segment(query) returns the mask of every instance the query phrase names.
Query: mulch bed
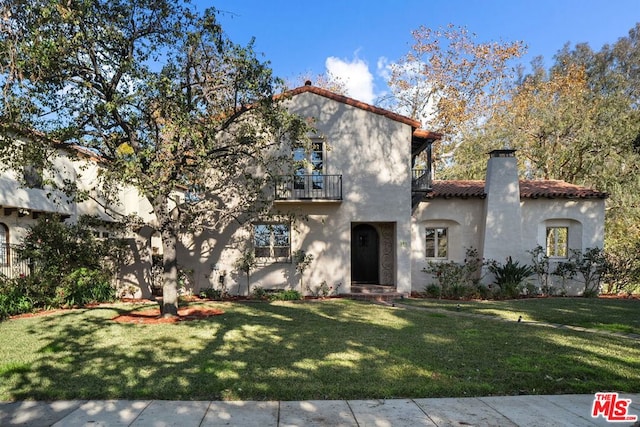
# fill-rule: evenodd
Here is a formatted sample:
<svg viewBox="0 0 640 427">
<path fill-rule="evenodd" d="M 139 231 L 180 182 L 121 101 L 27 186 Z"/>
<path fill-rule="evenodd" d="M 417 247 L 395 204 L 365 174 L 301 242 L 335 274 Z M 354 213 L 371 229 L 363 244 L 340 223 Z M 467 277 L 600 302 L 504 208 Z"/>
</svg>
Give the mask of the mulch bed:
<svg viewBox="0 0 640 427">
<path fill-rule="evenodd" d="M 116 316 L 112 320 L 116 322 L 123 323 L 148 324 L 157 324 L 174 323 L 192 320 L 198 320 L 224 314 L 224 311 L 220 310 L 201 307 L 187 307 L 178 309 L 178 317 L 161 317 L 159 308 L 131 312 L 127 314 Z"/>
</svg>

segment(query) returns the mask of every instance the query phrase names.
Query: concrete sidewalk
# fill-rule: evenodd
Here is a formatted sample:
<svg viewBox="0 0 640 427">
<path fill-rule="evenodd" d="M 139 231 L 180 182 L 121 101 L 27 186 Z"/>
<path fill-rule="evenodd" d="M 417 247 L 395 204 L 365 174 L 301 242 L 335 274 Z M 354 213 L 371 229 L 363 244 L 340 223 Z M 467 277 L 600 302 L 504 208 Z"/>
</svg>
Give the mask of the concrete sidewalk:
<svg viewBox="0 0 640 427">
<path fill-rule="evenodd" d="M 203 426 L 332 426 L 376 426 L 536 426 L 632 426 L 634 421 L 608 422 L 601 416 L 595 419 L 591 417 L 594 395 L 581 395 L 513 396 L 502 397 L 401 399 L 379 400 L 295 401 L 236 401 L 136 401 L 122 400 L 100 401 L 64 401 L 48 402 L 34 401 L 0 402 L 0 426 L 56 426 L 62 427 L 85 426 L 174 426 L 180 427 Z M 640 415 L 640 394 L 621 394 L 619 398 L 632 399 L 628 415 Z"/>
</svg>

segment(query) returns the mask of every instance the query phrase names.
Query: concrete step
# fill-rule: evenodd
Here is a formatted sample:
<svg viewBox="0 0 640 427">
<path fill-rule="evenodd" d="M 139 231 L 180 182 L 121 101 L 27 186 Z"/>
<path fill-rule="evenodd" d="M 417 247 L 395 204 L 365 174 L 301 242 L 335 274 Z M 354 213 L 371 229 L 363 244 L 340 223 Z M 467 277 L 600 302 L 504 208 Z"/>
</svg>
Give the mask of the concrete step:
<svg viewBox="0 0 640 427">
<path fill-rule="evenodd" d="M 377 294 L 396 293 L 396 289 L 395 286 L 383 285 L 377 285 L 361 284 L 363 285 L 351 284 L 351 293 L 358 294 L 358 293 L 367 294 Z"/>
<path fill-rule="evenodd" d="M 375 293 L 363 293 L 358 292 L 354 293 L 341 294 L 341 296 L 351 299 L 355 300 L 366 301 L 371 301 L 388 302 L 396 299 L 400 299 L 407 296 L 406 294 L 397 292 Z"/>
</svg>

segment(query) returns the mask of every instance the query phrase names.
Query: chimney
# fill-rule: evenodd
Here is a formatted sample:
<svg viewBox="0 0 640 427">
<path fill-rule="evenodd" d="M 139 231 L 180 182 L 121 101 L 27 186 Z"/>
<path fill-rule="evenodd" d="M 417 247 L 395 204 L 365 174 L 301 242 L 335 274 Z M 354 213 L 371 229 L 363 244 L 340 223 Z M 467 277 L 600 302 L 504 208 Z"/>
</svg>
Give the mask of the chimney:
<svg viewBox="0 0 640 427">
<path fill-rule="evenodd" d="M 485 183 L 485 223 L 482 255 L 486 259 L 493 259 L 503 264 L 510 255 L 515 260 L 526 262 L 525 255 L 522 244 L 522 226 L 519 181 L 515 150 L 507 149 L 490 151 Z"/>
</svg>

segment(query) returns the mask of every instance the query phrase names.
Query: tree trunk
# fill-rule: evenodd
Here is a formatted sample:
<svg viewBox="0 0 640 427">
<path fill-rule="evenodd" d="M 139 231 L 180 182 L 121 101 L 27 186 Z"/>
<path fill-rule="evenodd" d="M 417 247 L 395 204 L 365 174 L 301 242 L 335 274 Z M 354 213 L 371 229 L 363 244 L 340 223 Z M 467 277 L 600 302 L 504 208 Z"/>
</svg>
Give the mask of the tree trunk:
<svg viewBox="0 0 640 427">
<path fill-rule="evenodd" d="M 178 240 L 175 226 L 177 219 L 177 210 L 169 211 L 168 206 L 168 197 L 159 195 L 154 198 L 148 197 L 153 201 L 152 206 L 158 222 L 161 234 L 163 253 L 163 298 L 159 300 L 161 315 L 164 317 L 173 317 L 178 315 L 178 274 L 177 253 L 176 249 Z"/>
<path fill-rule="evenodd" d="M 172 317 L 178 315 L 178 273 L 176 251 L 177 238 L 173 232 L 169 230 L 162 231 L 163 257 L 164 270 L 163 273 L 163 296 L 161 306 L 161 313 L 163 317 Z"/>
</svg>

